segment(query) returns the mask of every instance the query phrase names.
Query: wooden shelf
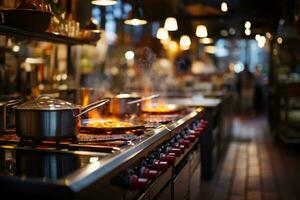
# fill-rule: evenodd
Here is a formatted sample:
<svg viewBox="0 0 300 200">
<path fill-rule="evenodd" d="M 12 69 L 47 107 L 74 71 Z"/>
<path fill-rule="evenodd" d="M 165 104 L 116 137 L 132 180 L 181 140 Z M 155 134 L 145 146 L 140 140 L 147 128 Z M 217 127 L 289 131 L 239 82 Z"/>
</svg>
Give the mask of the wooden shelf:
<svg viewBox="0 0 300 200">
<path fill-rule="evenodd" d="M 32 40 L 50 42 L 57 43 L 61 43 L 71 45 L 75 45 L 86 44 L 95 45 L 97 41 L 93 40 L 83 39 L 73 38 L 61 35 L 57 35 L 52 33 L 46 32 L 41 32 L 25 30 L 7 26 L 2 24 L 0 24 L 0 34 L 1 34 L 9 36 L 14 36 L 23 39 L 28 39 Z"/>
</svg>

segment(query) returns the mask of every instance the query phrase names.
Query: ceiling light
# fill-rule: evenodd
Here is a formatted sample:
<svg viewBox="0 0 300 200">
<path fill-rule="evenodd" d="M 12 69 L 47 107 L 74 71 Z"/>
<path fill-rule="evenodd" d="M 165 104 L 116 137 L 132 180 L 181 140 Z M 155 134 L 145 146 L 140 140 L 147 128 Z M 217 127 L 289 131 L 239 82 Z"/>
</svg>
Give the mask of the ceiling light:
<svg viewBox="0 0 300 200">
<path fill-rule="evenodd" d="M 12 51 L 15 52 L 19 52 L 20 48 L 20 46 L 19 45 L 15 45 L 12 47 Z"/>
<path fill-rule="evenodd" d="M 132 51 L 127 51 L 126 50 L 125 55 L 126 60 L 133 60 L 135 56 L 134 52 Z"/>
<path fill-rule="evenodd" d="M 134 3 L 132 11 L 130 12 L 129 16 L 124 22 L 125 24 L 130 25 L 136 26 L 140 25 L 144 25 L 148 23 L 147 22 L 144 18 L 144 16 L 142 6 L 140 2 L 140 0 L 138 0 Z"/>
<path fill-rule="evenodd" d="M 259 35 L 258 35 L 257 39 L 258 37 L 257 44 L 259 48 L 263 48 L 265 46 L 266 40 L 265 36 L 261 36 Z"/>
<path fill-rule="evenodd" d="M 244 26 L 246 29 L 250 29 L 251 27 L 251 22 L 250 21 L 246 21 L 244 25 Z"/>
<path fill-rule="evenodd" d="M 228 36 L 228 31 L 226 30 L 221 30 L 220 32 L 221 36 L 226 37 Z"/>
<path fill-rule="evenodd" d="M 187 50 L 189 49 L 191 44 L 191 40 L 189 36 L 187 35 L 182 35 L 180 39 L 179 45 L 180 43 L 180 48 L 183 50 Z"/>
<path fill-rule="evenodd" d="M 207 38 L 199 38 L 199 43 L 206 44 L 212 44 L 213 43 L 213 39 L 211 38 L 205 37 Z"/>
<path fill-rule="evenodd" d="M 128 19 L 124 21 L 125 24 L 130 25 L 136 26 L 143 25 L 147 24 L 147 21 L 142 19 L 132 18 L 134 19 Z"/>
<path fill-rule="evenodd" d="M 156 36 L 157 38 L 163 40 L 167 40 L 169 36 L 168 31 L 162 27 L 160 27 L 157 31 Z"/>
<path fill-rule="evenodd" d="M 249 29 L 245 29 L 245 35 L 249 36 L 251 34 L 251 30 Z"/>
<path fill-rule="evenodd" d="M 283 38 L 282 37 L 278 37 L 277 40 L 278 44 L 282 44 L 283 40 Z"/>
<path fill-rule="evenodd" d="M 266 35 L 266 36 L 269 40 L 272 36 L 270 32 L 267 32 Z"/>
<path fill-rule="evenodd" d="M 231 28 L 230 27 L 229 32 L 231 35 L 235 35 L 236 34 L 236 30 L 233 28 Z"/>
<path fill-rule="evenodd" d="M 258 41 L 259 41 L 261 36 L 258 34 L 255 35 L 255 40 Z"/>
<path fill-rule="evenodd" d="M 222 2 L 221 5 L 221 11 L 223 12 L 227 12 L 228 10 L 228 6 L 226 2 Z"/>
<path fill-rule="evenodd" d="M 208 36 L 208 34 L 207 29 L 205 25 L 198 25 L 196 29 L 196 36 L 199 37 L 204 38 Z"/>
<path fill-rule="evenodd" d="M 168 31 L 176 31 L 178 28 L 177 22 L 176 18 L 172 17 L 168 17 L 168 19 L 167 17 L 165 21 L 164 28 Z"/>
<path fill-rule="evenodd" d="M 103 6 L 109 6 L 117 4 L 117 0 L 93 0 L 90 2 L 94 5 Z"/>
</svg>

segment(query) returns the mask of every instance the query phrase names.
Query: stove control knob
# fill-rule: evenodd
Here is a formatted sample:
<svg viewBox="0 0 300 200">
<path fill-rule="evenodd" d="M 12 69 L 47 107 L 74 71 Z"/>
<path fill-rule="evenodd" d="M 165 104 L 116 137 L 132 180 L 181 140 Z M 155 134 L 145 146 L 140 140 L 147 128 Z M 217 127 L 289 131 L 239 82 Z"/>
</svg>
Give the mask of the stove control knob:
<svg viewBox="0 0 300 200">
<path fill-rule="evenodd" d="M 187 138 L 189 141 L 194 142 L 196 140 L 196 136 L 192 134 L 190 134 Z"/>
<path fill-rule="evenodd" d="M 167 170 L 169 166 L 167 161 L 155 160 L 154 161 L 154 165 L 155 169 L 159 171 L 163 171 L 163 172 Z"/>
<path fill-rule="evenodd" d="M 167 154 L 165 157 L 165 160 L 169 163 L 174 164 L 176 159 L 176 156 L 171 154 Z"/>
<path fill-rule="evenodd" d="M 150 179 L 151 180 L 157 179 L 156 178 L 158 174 L 158 171 L 156 170 L 152 170 L 146 167 L 141 167 L 140 171 L 141 177 Z"/>
<path fill-rule="evenodd" d="M 167 161 L 169 165 L 171 165 L 175 163 L 176 158 L 175 154 L 170 154 L 172 153 L 166 154 L 163 153 L 160 155 L 160 159 L 163 161 Z"/>
<path fill-rule="evenodd" d="M 187 149 L 189 147 L 191 142 L 188 140 L 184 139 L 180 141 L 180 144 L 186 147 Z"/>
<path fill-rule="evenodd" d="M 177 157 L 180 156 L 181 152 L 182 154 L 182 150 L 179 148 L 168 147 L 167 150 L 168 154 L 170 151 L 170 153 L 174 153 Z"/>
<path fill-rule="evenodd" d="M 147 178 L 143 178 L 136 176 L 138 175 L 133 175 L 130 177 L 131 183 L 131 187 L 134 189 L 139 189 L 143 190 L 146 189 L 147 186 L 149 182 Z"/>
</svg>

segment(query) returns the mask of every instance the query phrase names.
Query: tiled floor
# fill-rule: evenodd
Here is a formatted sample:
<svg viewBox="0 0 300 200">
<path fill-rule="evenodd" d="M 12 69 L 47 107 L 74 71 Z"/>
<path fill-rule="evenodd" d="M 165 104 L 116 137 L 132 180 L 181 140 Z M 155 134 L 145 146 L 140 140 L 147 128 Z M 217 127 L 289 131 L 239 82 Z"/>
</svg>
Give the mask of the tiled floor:
<svg viewBox="0 0 300 200">
<path fill-rule="evenodd" d="M 213 180 L 209 181 L 202 181 L 200 199 L 207 200 L 280 200 L 293 200 L 300 199 L 300 148 L 288 146 L 281 143 L 275 143 L 269 134 L 267 122 L 263 116 L 258 118 L 245 120 L 235 119 L 233 126 L 233 140 L 230 144 L 227 152 L 224 158 L 221 162 Z"/>
</svg>

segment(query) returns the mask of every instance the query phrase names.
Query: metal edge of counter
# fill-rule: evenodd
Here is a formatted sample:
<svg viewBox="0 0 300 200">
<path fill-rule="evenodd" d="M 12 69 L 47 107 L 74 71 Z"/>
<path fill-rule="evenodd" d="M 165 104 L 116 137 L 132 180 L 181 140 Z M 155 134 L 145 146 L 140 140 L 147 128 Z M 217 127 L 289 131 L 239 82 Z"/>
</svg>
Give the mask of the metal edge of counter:
<svg viewBox="0 0 300 200">
<path fill-rule="evenodd" d="M 172 137 L 171 133 L 182 126 L 183 126 L 191 120 L 196 118 L 204 109 L 198 108 L 186 115 L 182 118 L 167 126 L 149 132 L 149 134 L 153 134 L 148 138 L 133 146 L 128 148 L 116 155 L 113 155 L 106 160 L 99 162 L 103 162 L 103 164 L 98 162 L 90 164 L 87 166 L 71 174 L 63 180 L 60 181 L 60 184 L 66 184 L 76 193 L 98 180 L 111 177 L 127 167 L 133 162 L 138 160 L 138 159 L 152 150 L 151 146 L 157 146 L 166 140 L 160 140 L 164 137 Z"/>
</svg>

